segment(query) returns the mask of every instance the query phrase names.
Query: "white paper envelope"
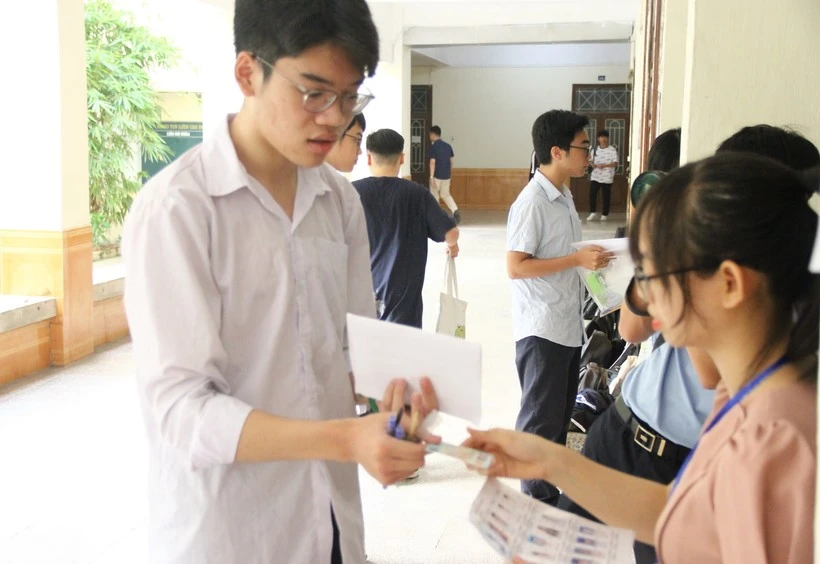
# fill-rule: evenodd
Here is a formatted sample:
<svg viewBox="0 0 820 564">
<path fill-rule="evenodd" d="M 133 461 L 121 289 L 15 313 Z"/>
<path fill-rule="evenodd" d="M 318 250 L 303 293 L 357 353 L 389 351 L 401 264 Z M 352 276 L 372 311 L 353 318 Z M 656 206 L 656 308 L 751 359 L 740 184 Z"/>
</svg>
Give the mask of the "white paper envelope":
<svg viewBox="0 0 820 564">
<path fill-rule="evenodd" d="M 351 362 L 356 384 L 357 393 L 370 397 L 381 399 L 388 384 L 393 378 L 405 378 L 409 385 L 409 393 L 420 391 L 419 382 L 421 377 L 428 376 L 432 381 L 439 399 L 439 410 L 478 424 L 481 418 L 481 348 L 479 344 L 448 336 L 425 332 L 415 328 L 349 314 L 346 319 Z"/>
</svg>

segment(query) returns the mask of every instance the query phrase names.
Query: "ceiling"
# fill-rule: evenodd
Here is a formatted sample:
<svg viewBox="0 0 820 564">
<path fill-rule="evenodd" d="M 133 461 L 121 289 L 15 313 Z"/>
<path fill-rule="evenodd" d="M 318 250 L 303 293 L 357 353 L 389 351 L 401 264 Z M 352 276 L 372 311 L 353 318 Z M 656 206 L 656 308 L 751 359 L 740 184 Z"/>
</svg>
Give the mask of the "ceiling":
<svg viewBox="0 0 820 564">
<path fill-rule="evenodd" d="M 465 45 L 412 48 L 412 66 L 469 68 L 476 67 L 490 68 L 511 67 L 549 67 L 627 65 L 630 61 L 631 45 L 627 42 L 591 42 L 585 43 L 518 44 L 496 45 Z"/>
</svg>

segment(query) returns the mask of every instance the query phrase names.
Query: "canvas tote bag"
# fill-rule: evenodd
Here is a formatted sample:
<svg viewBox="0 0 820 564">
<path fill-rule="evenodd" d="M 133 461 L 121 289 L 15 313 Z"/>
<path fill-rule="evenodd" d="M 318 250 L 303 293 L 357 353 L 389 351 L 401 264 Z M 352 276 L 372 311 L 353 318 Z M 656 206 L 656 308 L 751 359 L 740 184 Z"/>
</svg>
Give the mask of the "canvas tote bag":
<svg viewBox="0 0 820 564">
<path fill-rule="evenodd" d="M 437 333 L 444 334 L 464 339 L 466 335 L 466 314 L 467 302 L 458 299 L 458 288 L 455 261 L 452 257 L 448 256 L 445 268 L 445 286 L 444 291 L 440 295 L 440 308 L 436 331 Z"/>
</svg>

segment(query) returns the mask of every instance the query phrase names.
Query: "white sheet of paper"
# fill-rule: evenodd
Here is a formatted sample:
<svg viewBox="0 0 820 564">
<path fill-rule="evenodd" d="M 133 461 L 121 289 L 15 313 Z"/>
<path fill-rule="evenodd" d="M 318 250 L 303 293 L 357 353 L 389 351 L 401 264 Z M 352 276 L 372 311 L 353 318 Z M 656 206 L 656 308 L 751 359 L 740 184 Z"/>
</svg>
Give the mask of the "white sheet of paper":
<svg viewBox="0 0 820 564">
<path fill-rule="evenodd" d="M 431 379 L 438 395 L 440 411 L 454 415 L 478 424 L 481 417 L 481 345 L 463 339 L 425 332 L 415 328 L 348 314 L 347 327 L 351 363 L 355 379 L 357 393 L 374 398 L 381 399 L 388 384 L 393 378 L 405 378 L 409 383 L 409 393 L 420 391 L 419 378 L 426 376 Z"/>
<path fill-rule="evenodd" d="M 627 238 L 611 238 L 613 239 L 592 240 L 573 243 L 574 248 L 581 249 L 593 245 L 597 245 L 615 254 L 608 266 L 598 271 L 601 282 L 604 286 L 606 296 L 598 295 L 594 296 L 596 302 L 605 314 L 620 306 L 629 283 L 634 273 L 634 266 L 628 248 L 629 242 Z M 585 279 L 592 271 L 578 267 L 579 275 L 589 291 L 594 294 L 593 290 Z"/>
<path fill-rule="evenodd" d="M 628 238 L 608 238 L 610 239 L 592 240 L 588 240 L 572 243 L 572 247 L 579 249 L 595 245 L 602 247 L 607 251 L 620 254 L 624 253 L 628 254 L 629 250 L 629 242 Z"/>
</svg>

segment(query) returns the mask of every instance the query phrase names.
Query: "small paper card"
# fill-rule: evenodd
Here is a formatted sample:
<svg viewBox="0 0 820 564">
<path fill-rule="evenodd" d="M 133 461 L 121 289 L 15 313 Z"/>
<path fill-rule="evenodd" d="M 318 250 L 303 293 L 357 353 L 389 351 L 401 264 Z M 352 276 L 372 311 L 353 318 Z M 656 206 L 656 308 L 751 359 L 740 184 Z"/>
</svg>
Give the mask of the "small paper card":
<svg viewBox="0 0 820 564">
<path fill-rule="evenodd" d="M 456 458 L 475 468 L 486 470 L 490 468 L 496 460 L 492 454 L 467 447 L 444 443 L 436 444 L 429 443 L 425 445 L 427 453 L 437 453 Z"/>
</svg>

